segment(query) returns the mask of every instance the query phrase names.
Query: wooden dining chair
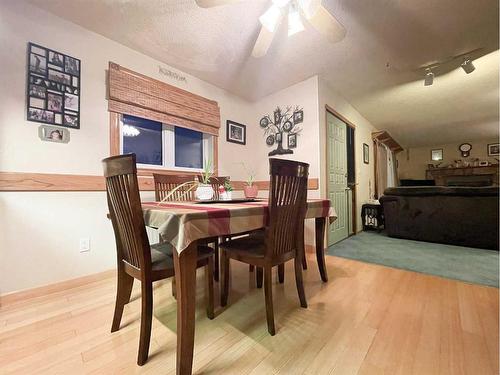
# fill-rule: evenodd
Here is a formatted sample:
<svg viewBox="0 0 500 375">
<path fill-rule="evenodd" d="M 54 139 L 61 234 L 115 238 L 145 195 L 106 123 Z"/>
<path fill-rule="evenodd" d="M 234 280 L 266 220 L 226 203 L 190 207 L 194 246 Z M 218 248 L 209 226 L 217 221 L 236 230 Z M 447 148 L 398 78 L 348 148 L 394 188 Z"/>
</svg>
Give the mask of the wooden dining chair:
<svg viewBox="0 0 500 375">
<path fill-rule="evenodd" d="M 296 284 L 301 306 L 306 309 L 307 305 L 302 278 L 302 269 L 303 243 L 301 239 L 306 212 L 307 187 L 308 171 L 309 165 L 305 163 L 270 158 L 269 224 L 264 231 L 253 233 L 246 237 L 231 240 L 220 244 L 222 277 L 221 305 L 226 306 L 228 301 L 230 261 L 232 259 L 252 265 L 263 270 L 266 313 L 268 330 L 271 335 L 275 335 L 275 330 L 272 295 L 272 267 L 281 265 L 290 260 L 294 260 Z"/>
<path fill-rule="evenodd" d="M 126 154 L 107 158 L 102 161 L 106 183 L 107 197 L 109 212 L 115 235 L 117 255 L 117 291 L 115 308 L 111 332 L 119 330 L 124 307 L 129 302 L 134 279 L 141 281 L 141 298 L 142 302 L 140 337 L 137 364 L 142 365 L 147 361 L 150 341 L 153 304 L 153 282 L 174 276 L 174 268 L 172 254 L 173 248 L 167 243 L 150 245 L 147 235 L 142 211 L 138 185 L 135 154 Z M 206 246 L 198 246 L 198 252 L 197 267 L 206 267 L 206 283 L 207 315 L 212 320 L 214 316 L 213 285 L 213 250 Z"/>
<path fill-rule="evenodd" d="M 153 173 L 155 189 L 155 201 L 162 201 L 171 192 L 176 188 L 179 188 L 167 198 L 168 201 L 192 201 L 195 199 L 194 190 L 191 186 L 182 184 L 195 180 L 193 176 L 183 175 L 170 175 Z"/>
<path fill-rule="evenodd" d="M 155 201 L 163 201 L 170 192 L 174 191 L 165 201 L 194 201 L 195 199 L 194 189 L 189 189 L 189 186 L 183 186 L 184 183 L 195 180 L 193 176 L 157 174 L 153 174 L 155 189 Z M 219 241 L 218 237 L 214 237 L 202 240 L 203 243 L 208 244 L 214 243 L 214 253 L 215 257 L 214 262 L 214 280 L 219 281 Z M 218 177 L 211 177 L 211 182 L 212 186 L 217 193 L 217 198 L 213 195 L 215 199 L 219 199 L 218 187 L 220 184 Z M 171 285 L 173 286 L 172 293 L 175 297 L 175 282 Z M 220 177 L 220 179 L 226 179 L 226 177 Z"/>
</svg>

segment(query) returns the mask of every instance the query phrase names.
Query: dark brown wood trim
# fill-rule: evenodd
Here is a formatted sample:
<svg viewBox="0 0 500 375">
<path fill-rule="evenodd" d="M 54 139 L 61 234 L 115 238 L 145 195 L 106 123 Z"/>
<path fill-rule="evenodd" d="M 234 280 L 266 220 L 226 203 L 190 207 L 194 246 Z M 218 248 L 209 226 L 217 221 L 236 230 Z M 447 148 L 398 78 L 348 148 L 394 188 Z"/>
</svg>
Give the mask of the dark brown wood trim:
<svg viewBox="0 0 500 375">
<path fill-rule="evenodd" d="M 100 176 L 90 175 L 53 174 L 37 173 L 11 172 L 0 172 L 0 191 L 6 192 L 51 191 L 105 191 L 105 186 L 104 177 Z M 186 174 L 188 173 L 176 171 L 138 170 L 139 187 L 141 191 L 154 191 L 154 182 L 152 176 L 153 171 L 168 174 Z M 316 178 L 310 178 L 308 182 L 308 190 L 319 190 L 319 180 Z M 255 181 L 254 184 L 258 186 L 259 190 L 269 190 L 269 181 Z M 235 191 L 241 191 L 245 185 L 245 181 L 238 181 L 236 180 L 231 182 Z M 189 173 L 194 176 L 197 173 Z"/>
</svg>

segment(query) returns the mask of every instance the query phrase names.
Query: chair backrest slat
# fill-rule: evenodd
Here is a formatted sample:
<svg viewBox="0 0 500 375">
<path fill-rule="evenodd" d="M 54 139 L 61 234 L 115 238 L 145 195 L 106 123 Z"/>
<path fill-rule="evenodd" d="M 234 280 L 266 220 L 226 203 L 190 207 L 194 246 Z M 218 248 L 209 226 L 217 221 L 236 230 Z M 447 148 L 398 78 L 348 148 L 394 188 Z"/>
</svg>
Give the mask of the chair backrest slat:
<svg viewBox="0 0 500 375">
<path fill-rule="evenodd" d="M 270 158 L 270 165 L 269 213 L 269 226 L 266 232 L 266 245 L 267 250 L 266 257 L 272 258 L 296 250 L 298 241 L 303 232 L 302 228 L 305 218 L 307 199 L 308 164 L 294 161 Z"/>
<path fill-rule="evenodd" d="M 107 198 L 109 211 L 115 235 L 117 250 L 119 261 L 124 261 L 138 269 L 145 272 L 150 271 L 151 267 L 151 254 L 143 217 L 138 185 L 135 154 L 127 154 L 103 159 L 104 175 L 106 182 Z"/>
<path fill-rule="evenodd" d="M 183 184 L 194 180 L 194 176 L 182 175 L 175 175 L 157 174 L 153 174 L 155 187 L 155 197 L 156 201 L 160 201 L 164 200 L 169 193 L 173 190 L 179 186 Z M 168 197 L 168 201 L 194 201 L 194 188 L 190 185 L 186 185 L 177 189 L 173 194 Z"/>
</svg>

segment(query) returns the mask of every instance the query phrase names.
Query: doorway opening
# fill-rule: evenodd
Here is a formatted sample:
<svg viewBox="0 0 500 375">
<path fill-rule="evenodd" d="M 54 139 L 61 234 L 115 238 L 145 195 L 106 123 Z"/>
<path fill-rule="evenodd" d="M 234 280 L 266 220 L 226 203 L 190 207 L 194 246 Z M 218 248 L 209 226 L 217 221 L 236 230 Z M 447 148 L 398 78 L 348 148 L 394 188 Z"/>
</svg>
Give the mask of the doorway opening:
<svg viewBox="0 0 500 375">
<path fill-rule="evenodd" d="M 327 159 L 327 196 L 331 201 L 337 213 L 337 220 L 330 227 L 328 233 L 328 246 L 343 240 L 356 233 L 357 218 L 356 211 L 356 179 L 355 156 L 355 126 L 345 118 L 328 106 L 326 106 L 326 139 L 327 145 L 326 149 Z"/>
</svg>

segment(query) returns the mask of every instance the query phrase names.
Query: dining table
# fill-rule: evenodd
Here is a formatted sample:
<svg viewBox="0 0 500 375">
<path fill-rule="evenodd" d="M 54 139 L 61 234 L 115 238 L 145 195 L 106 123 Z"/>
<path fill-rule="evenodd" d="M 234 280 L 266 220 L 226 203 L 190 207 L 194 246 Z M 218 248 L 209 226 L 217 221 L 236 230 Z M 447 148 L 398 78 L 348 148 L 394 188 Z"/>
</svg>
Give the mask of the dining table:
<svg viewBox="0 0 500 375">
<path fill-rule="evenodd" d="M 192 374 L 195 325 L 195 302 L 197 246 L 198 241 L 208 238 L 230 236 L 265 228 L 269 218 L 268 201 L 258 199 L 253 201 L 221 202 L 212 203 L 196 202 L 142 202 L 142 208 L 146 226 L 157 229 L 161 240 L 170 243 L 174 249 L 173 255 L 176 283 L 177 313 L 177 340 L 176 373 L 180 375 Z M 328 282 L 328 276 L 325 260 L 325 235 L 327 222 L 332 223 L 337 217 L 335 210 L 330 201 L 325 199 L 307 199 L 306 219 L 315 219 L 315 235 L 316 255 L 320 275 L 323 282 Z M 301 249 L 304 253 L 304 243 L 300 243 Z"/>
</svg>

